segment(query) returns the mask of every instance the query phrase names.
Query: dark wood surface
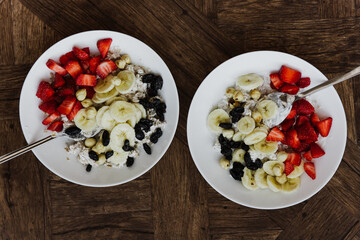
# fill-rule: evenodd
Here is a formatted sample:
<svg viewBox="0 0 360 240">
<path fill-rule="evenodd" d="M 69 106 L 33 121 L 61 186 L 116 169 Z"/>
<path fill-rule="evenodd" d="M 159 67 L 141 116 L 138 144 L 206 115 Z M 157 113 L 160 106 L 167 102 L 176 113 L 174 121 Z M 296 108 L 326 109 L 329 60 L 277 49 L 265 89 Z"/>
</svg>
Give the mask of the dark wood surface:
<svg viewBox="0 0 360 240">
<path fill-rule="evenodd" d="M 1 134 L 0 155 L 26 144 L 20 128 L 18 112 L 19 95 L 24 78 L 34 62 L 51 45 L 65 37 L 78 32 L 95 29 L 107 29 L 126 33 L 142 40 L 154 49 L 166 62 L 173 74 L 179 91 L 181 114 L 176 136 L 165 156 L 145 175 L 127 184 L 109 188 L 93 188 L 78 186 L 60 178 L 49 171 L 30 152 L 0 166 L 0 239 L 147 239 L 360 239 L 360 77 L 335 86 L 345 106 L 348 128 L 348 140 L 343 160 L 331 181 L 316 195 L 303 203 L 285 209 L 268 211 L 250 209 L 236 204 L 221 196 L 207 184 L 196 169 L 189 152 L 186 139 L 186 121 L 188 109 L 193 95 L 201 82 L 210 71 L 225 60 L 242 53 L 257 50 L 277 50 L 296 55 L 310 62 L 330 78 L 360 64 L 360 0 L 306 0 L 302 1 L 266 0 L 239 1 L 233 0 L 124 0 L 120 1 L 72 0 L 61 1 L 45 0 L 0 0 L 0 124 Z"/>
</svg>

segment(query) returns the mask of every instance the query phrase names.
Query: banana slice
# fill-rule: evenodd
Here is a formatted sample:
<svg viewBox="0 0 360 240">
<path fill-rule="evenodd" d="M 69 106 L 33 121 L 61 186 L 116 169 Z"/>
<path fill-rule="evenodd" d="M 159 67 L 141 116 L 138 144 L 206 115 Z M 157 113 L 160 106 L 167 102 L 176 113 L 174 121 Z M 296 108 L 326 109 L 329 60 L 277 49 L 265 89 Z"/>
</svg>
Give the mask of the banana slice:
<svg viewBox="0 0 360 240">
<path fill-rule="evenodd" d="M 270 160 L 271 161 L 268 161 L 263 164 L 263 168 L 266 173 L 272 176 L 281 176 L 283 174 L 284 168 L 284 163 L 278 161 L 274 161 Z"/>
<path fill-rule="evenodd" d="M 240 133 L 245 134 L 249 134 L 254 130 L 255 126 L 255 120 L 252 118 L 248 116 L 244 116 L 246 117 L 242 117 L 238 122 L 237 127 L 238 128 Z"/>
<path fill-rule="evenodd" d="M 275 178 L 278 183 L 282 184 L 286 182 L 287 180 L 286 174 L 284 173 L 280 176 L 276 176 Z"/>
<path fill-rule="evenodd" d="M 301 161 L 301 164 L 299 166 L 295 166 L 294 164 L 294 170 L 286 177 L 290 179 L 296 178 L 302 175 L 304 171 L 304 161 Z"/>
<path fill-rule="evenodd" d="M 244 166 L 245 164 L 244 156 L 246 152 L 244 151 L 246 150 L 241 149 L 237 149 L 233 152 L 232 157 L 232 161 L 235 162 L 239 162 L 243 164 Z"/>
<path fill-rule="evenodd" d="M 296 190 L 300 187 L 300 177 L 295 178 L 290 179 L 288 178 L 287 182 L 286 182 L 280 186 L 282 186 L 282 191 L 287 193 L 292 192 Z"/>
<path fill-rule="evenodd" d="M 264 132 L 267 136 L 268 132 L 268 129 L 267 128 L 263 126 L 258 126 L 260 127 L 256 127 L 254 130 L 254 132 Z"/>
<path fill-rule="evenodd" d="M 279 192 L 282 191 L 282 185 L 277 182 L 275 178 L 276 177 L 270 176 L 272 175 L 267 175 L 267 180 L 268 186 L 271 190 L 275 192 Z"/>
<path fill-rule="evenodd" d="M 97 111 L 96 120 L 98 126 L 101 126 L 101 121 L 102 117 L 106 110 L 107 111 L 109 108 L 109 106 L 104 106 L 102 107 Z"/>
<path fill-rule="evenodd" d="M 214 109 L 208 116 L 207 121 L 207 125 L 211 131 L 212 131 L 215 133 L 221 133 L 223 129 L 220 127 L 219 126 L 220 123 L 230 123 L 230 118 L 228 114 L 225 110 L 221 109 Z"/>
<path fill-rule="evenodd" d="M 137 118 L 137 116 L 133 115 L 135 116 L 133 116 L 126 121 L 126 123 L 127 123 L 132 127 L 134 128 L 138 121 Z"/>
<path fill-rule="evenodd" d="M 236 83 L 238 87 L 239 87 L 244 90 L 249 91 L 256 88 L 260 86 L 264 83 L 263 77 L 259 75 L 252 73 L 244 75 L 243 75 L 238 78 Z"/>
<path fill-rule="evenodd" d="M 255 173 L 255 181 L 258 186 L 263 189 L 266 188 L 268 188 L 267 177 L 267 173 L 261 168 L 262 169 L 257 169 Z"/>
<path fill-rule="evenodd" d="M 244 174 L 242 178 L 241 179 L 242 183 L 244 187 L 250 190 L 255 190 L 259 188 L 259 187 L 256 182 L 254 177 L 255 171 L 253 171 L 245 167 L 243 171 L 244 171 Z"/>
<path fill-rule="evenodd" d="M 107 100 L 106 99 L 105 105 L 109 106 L 115 101 L 126 101 L 128 100 L 124 97 L 118 96 L 114 97 L 113 97 Z"/>
<path fill-rule="evenodd" d="M 246 134 L 243 134 L 239 132 L 237 132 L 233 135 L 232 140 L 237 142 L 242 141 L 243 141 L 246 136 Z"/>
<path fill-rule="evenodd" d="M 109 108 L 111 115 L 117 122 L 126 122 L 135 116 L 135 106 L 131 103 L 124 101 L 116 101 L 112 103 Z"/>
<path fill-rule="evenodd" d="M 79 128 L 84 131 L 90 131 L 94 130 L 97 126 L 96 119 L 97 112 L 95 108 L 94 107 L 90 107 L 88 108 L 84 108 L 80 110 L 79 110 L 74 119 L 75 125 Z"/>
<path fill-rule="evenodd" d="M 288 157 L 288 153 L 285 152 L 285 151 L 281 151 L 277 153 L 277 161 L 283 162 L 286 161 L 287 157 Z"/>
<path fill-rule="evenodd" d="M 135 76 L 133 72 L 128 70 L 123 70 L 125 71 L 120 71 L 117 76 L 119 79 L 120 77 L 121 82 L 119 86 L 116 86 L 117 91 L 122 94 L 125 94 L 131 91 L 131 90 L 135 84 L 135 80 L 136 80 Z"/>
<path fill-rule="evenodd" d="M 109 158 L 108 157 L 107 161 L 112 163 L 116 165 L 124 165 L 126 162 L 129 155 L 129 152 L 126 152 L 122 150 L 123 151 L 117 152 L 118 151 L 114 151 L 113 155 Z"/>
<path fill-rule="evenodd" d="M 145 109 L 142 104 L 138 103 L 134 103 L 135 107 L 139 109 L 141 113 L 141 118 L 147 118 L 147 114 Z"/>
<path fill-rule="evenodd" d="M 101 118 L 100 125 L 103 129 L 108 130 L 109 132 L 113 129 L 117 122 L 115 120 L 111 115 L 109 110 L 110 109 L 106 110 L 103 114 Z"/>
<path fill-rule="evenodd" d="M 123 150 L 122 148 L 126 139 L 129 140 L 130 146 L 134 146 L 135 140 L 135 132 L 134 130 L 129 124 L 125 123 L 120 123 L 115 126 L 112 130 L 110 134 L 110 146 L 113 150 L 118 152 L 122 152 Z"/>
<path fill-rule="evenodd" d="M 98 98 L 97 97 L 94 93 L 94 95 L 92 99 L 91 98 L 92 102 L 93 102 L 97 104 L 100 104 L 106 101 L 107 100 L 101 100 Z"/>
<path fill-rule="evenodd" d="M 109 75 L 104 79 L 103 80 L 99 80 L 97 84 L 94 88 L 95 92 L 100 93 L 106 93 L 110 91 L 114 88 L 114 86 L 112 82 L 112 78 L 115 76 Z"/>
<path fill-rule="evenodd" d="M 135 113 L 136 123 L 138 123 L 142 117 L 142 115 L 143 115 L 141 110 L 134 104 L 133 105 L 135 106 L 134 110 L 135 108 Z"/>
<path fill-rule="evenodd" d="M 244 138 L 244 143 L 249 146 L 257 143 L 261 141 L 266 138 L 267 134 L 261 131 L 254 131 L 248 135 Z"/>
<path fill-rule="evenodd" d="M 264 120 L 266 120 L 274 118 L 278 112 L 278 107 L 274 101 L 270 100 L 263 100 L 257 104 L 257 109 L 261 114 Z"/>
<path fill-rule="evenodd" d="M 111 99 L 111 98 L 116 96 L 118 93 L 116 89 L 114 87 L 111 91 L 104 93 L 95 93 L 92 100 L 95 102 L 98 100 L 102 102 L 104 102 L 109 99 Z"/>
<path fill-rule="evenodd" d="M 267 141 L 265 139 L 255 144 L 254 145 L 254 149 L 259 152 L 266 154 L 272 154 L 276 152 L 278 148 L 278 144 L 277 142 Z"/>
</svg>

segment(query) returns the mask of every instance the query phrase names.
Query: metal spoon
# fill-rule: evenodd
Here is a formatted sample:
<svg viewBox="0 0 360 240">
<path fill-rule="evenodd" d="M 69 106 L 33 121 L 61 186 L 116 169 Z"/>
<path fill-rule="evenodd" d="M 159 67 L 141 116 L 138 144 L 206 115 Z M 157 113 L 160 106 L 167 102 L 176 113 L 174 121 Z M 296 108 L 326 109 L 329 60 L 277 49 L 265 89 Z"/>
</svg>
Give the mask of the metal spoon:
<svg viewBox="0 0 360 240">
<path fill-rule="evenodd" d="M 344 81 L 354 77 L 360 74 L 360 66 L 351 71 L 340 76 L 334 78 L 316 86 L 308 90 L 298 94 L 294 95 L 290 95 L 285 93 L 277 92 L 272 93 L 267 96 L 267 98 L 273 100 L 278 106 L 279 110 L 277 116 L 273 118 L 272 125 L 271 127 L 278 125 L 287 117 L 290 112 L 292 108 L 293 102 L 297 100 L 308 96 L 323 89 L 336 84 Z"/>
<path fill-rule="evenodd" d="M 2 156 L 0 156 L 0 164 L 4 163 L 31 150 L 32 149 L 47 142 L 56 138 L 62 137 L 65 136 L 71 139 L 72 140 L 78 141 L 83 140 L 89 137 L 95 136 L 100 130 L 98 129 L 94 130 L 91 134 L 91 136 L 86 137 L 82 134 L 80 129 L 75 126 L 72 126 L 67 128 L 63 131 L 61 133 L 55 134 L 54 133 L 42 139 L 18 149 L 6 154 Z"/>
</svg>

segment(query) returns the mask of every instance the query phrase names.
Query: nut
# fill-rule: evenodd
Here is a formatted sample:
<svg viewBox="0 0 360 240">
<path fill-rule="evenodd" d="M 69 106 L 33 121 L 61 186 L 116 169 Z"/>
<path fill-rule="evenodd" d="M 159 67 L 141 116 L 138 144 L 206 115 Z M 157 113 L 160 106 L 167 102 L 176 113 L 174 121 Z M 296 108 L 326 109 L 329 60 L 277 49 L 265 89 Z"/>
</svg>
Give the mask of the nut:
<svg viewBox="0 0 360 240">
<path fill-rule="evenodd" d="M 224 170 L 225 168 L 225 170 L 230 168 L 230 161 L 224 158 L 221 158 L 220 161 L 220 165 Z"/>
<path fill-rule="evenodd" d="M 96 117 L 97 113 L 97 109 L 96 111 L 95 107 L 90 107 L 86 108 L 86 111 L 87 117 L 91 119 Z"/>
<path fill-rule="evenodd" d="M 121 56 L 120 60 L 122 60 L 126 62 L 126 64 L 130 64 L 131 63 L 131 59 L 129 55 L 125 54 Z"/>
<path fill-rule="evenodd" d="M 81 101 L 82 106 L 85 108 L 87 108 L 93 105 L 93 101 L 91 99 L 87 98 L 88 99 L 83 99 L 85 100 Z"/>
<path fill-rule="evenodd" d="M 98 154 L 104 153 L 106 150 L 106 149 L 101 140 L 100 140 L 96 143 L 95 147 L 94 145 L 92 149 L 94 151 Z"/>
<path fill-rule="evenodd" d="M 100 154 L 99 157 L 99 159 L 96 163 L 100 165 L 102 165 L 106 162 L 106 158 L 105 154 Z"/>
<path fill-rule="evenodd" d="M 275 178 L 278 183 L 280 184 L 284 184 L 287 180 L 286 174 L 284 173 L 280 176 L 276 176 L 276 178 Z"/>
<path fill-rule="evenodd" d="M 231 139 L 234 134 L 234 130 L 232 129 L 223 129 L 222 133 L 225 138 L 230 139 Z"/>
<path fill-rule="evenodd" d="M 116 60 L 115 63 L 119 69 L 124 69 L 126 65 L 126 61 L 124 60 L 119 59 L 121 60 Z"/>
<path fill-rule="evenodd" d="M 244 97 L 241 91 L 235 91 L 234 96 L 235 97 L 233 97 L 235 101 L 239 101 L 239 102 L 243 100 L 244 98 Z"/>
<path fill-rule="evenodd" d="M 96 143 L 96 140 L 93 138 L 87 138 L 85 141 L 85 146 L 89 148 L 93 147 Z"/>
<path fill-rule="evenodd" d="M 227 97 L 231 98 L 231 96 L 232 98 L 236 90 L 233 88 L 229 88 L 225 91 L 227 92 L 225 93 Z"/>
<path fill-rule="evenodd" d="M 252 89 L 254 90 L 251 90 L 250 94 L 251 98 L 255 99 L 253 100 L 258 100 L 261 96 L 261 92 L 257 89 Z"/>
<path fill-rule="evenodd" d="M 261 113 L 257 111 L 253 111 L 252 113 L 252 117 L 255 121 L 255 122 L 259 123 L 260 121 L 261 123 L 262 117 Z"/>
<path fill-rule="evenodd" d="M 87 94 L 87 92 L 85 88 L 81 89 L 76 92 L 76 96 L 77 100 L 82 101 L 86 98 Z"/>
</svg>

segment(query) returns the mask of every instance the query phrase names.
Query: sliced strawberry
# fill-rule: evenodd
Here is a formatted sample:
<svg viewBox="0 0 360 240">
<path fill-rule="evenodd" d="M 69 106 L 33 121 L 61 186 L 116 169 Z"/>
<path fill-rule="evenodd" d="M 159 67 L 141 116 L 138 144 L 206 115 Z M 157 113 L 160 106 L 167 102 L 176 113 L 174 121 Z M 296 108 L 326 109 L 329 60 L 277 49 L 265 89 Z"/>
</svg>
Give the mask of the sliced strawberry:
<svg viewBox="0 0 360 240">
<path fill-rule="evenodd" d="M 296 110 L 293 108 L 292 108 L 289 114 L 286 118 L 287 119 L 293 119 L 296 115 Z"/>
<path fill-rule="evenodd" d="M 76 47 L 73 47 L 73 52 L 77 59 L 82 60 L 86 60 L 90 58 L 89 54 L 82 50 Z"/>
<path fill-rule="evenodd" d="M 305 142 L 313 142 L 317 141 L 317 135 L 314 129 L 311 125 L 309 121 L 305 121 L 305 122 L 300 125 L 301 126 L 296 126 L 296 129 L 298 134 L 298 138 L 301 140 L 308 140 Z"/>
<path fill-rule="evenodd" d="M 117 67 L 115 63 L 113 61 L 109 60 L 105 60 L 98 65 L 96 69 L 96 73 L 100 78 L 104 79 L 110 73 L 117 69 Z"/>
<path fill-rule="evenodd" d="M 274 127 L 269 133 L 266 139 L 266 141 L 282 141 L 285 137 L 284 133 L 277 127 Z"/>
<path fill-rule="evenodd" d="M 76 98 L 73 96 L 67 96 L 61 104 L 56 110 L 60 113 L 64 115 L 68 115 L 72 110 L 76 102 Z"/>
<path fill-rule="evenodd" d="M 95 93 L 95 91 L 93 87 L 86 86 L 82 87 L 86 89 L 87 96 L 85 97 L 92 99 Z"/>
<path fill-rule="evenodd" d="M 309 86 L 311 82 L 309 77 L 304 77 L 306 78 L 302 78 L 295 84 L 301 88 L 304 88 Z"/>
<path fill-rule="evenodd" d="M 54 99 L 58 104 L 58 105 L 62 103 L 65 98 L 64 96 L 59 96 L 57 93 L 55 97 L 54 98 Z"/>
<path fill-rule="evenodd" d="M 91 58 L 89 62 L 89 69 L 91 73 L 96 74 L 96 69 L 98 65 L 99 65 L 101 61 L 101 57 L 100 56 L 96 56 L 96 57 Z"/>
<path fill-rule="evenodd" d="M 89 62 L 89 60 L 82 60 L 84 61 L 80 61 L 81 66 L 84 73 L 86 73 L 90 65 Z"/>
<path fill-rule="evenodd" d="M 42 121 L 43 126 L 44 125 L 47 125 L 51 123 L 59 117 L 60 117 L 60 113 L 59 113 L 55 111 L 54 113 L 50 115 Z"/>
<path fill-rule="evenodd" d="M 288 156 L 286 160 L 287 161 L 291 162 L 293 165 L 300 166 L 301 162 L 301 155 L 298 153 L 288 153 Z"/>
<path fill-rule="evenodd" d="M 297 94 L 298 90 L 299 92 L 299 87 L 295 85 L 287 84 L 286 84 L 280 88 L 280 91 L 284 93 L 292 94 L 293 95 Z"/>
<path fill-rule="evenodd" d="M 282 130 L 285 131 L 286 131 L 290 128 L 292 127 L 295 122 L 295 119 L 285 119 L 280 125 Z"/>
<path fill-rule="evenodd" d="M 67 74 L 67 71 L 60 65 L 53 60 L 51 59 L 49 59 L 46 64 L 48 68 L 63 76 Z"/>
<path fill-rule="evenodd" d="M 330 117 L 327 118 L 317 123 L 316 122 L 316 126 L 321 136 L 326 137 L 327 137 L 330 131 L 332 124 L 332 118 Z"/>
<path fill-rule="evenodd" d="M 97 48 L 98 48 L 103 59 L 104 58 L 105 58 L 107 54 L 109 49 L 112 42 L 112 39 L 111 38 L 108 38 L 104 39 L 98 40 L 97 44 Z"/>
<path fill-rule="evenodd" d="M 72 76 L 72 78 L 76 79 L 77 76 L 82 73 L 82 69 L 78 61 L 77 61 L 72 60 L 68 62 L 65 67 L 66 71 Z"/>
<path fill-rule="evenodd" d="M 63 87 L 58 89 L 57 94 L 59 94 L 57 95 L 62 97 L 64 96 L 75 95 L 75 89 L 73 87 L 69 86 L 65 86 Z"/>
<path fill-rule="evenodd" d="M 298 114 L 305 115 L 309 115 L 313 113 L 314 113 L 314 108 L 307 100 L 303 99 L 299 99 L 293 103 L 293 108 L 296 109 L 297 113 Z"/>
<path fill-rule="evenodd" d="M 314 180 L 315 178 L 316 180 L 316 174 L 315 167 L 313 162 L 306 162 L 304 165 L 304 169 L 305 171 L 308 175 L 310 177 Z"/>
<path fill-rule="evenodd" d="M 280 80 L 279 74 L 277 73 L 272 73 L 271 75 L 270 73 L 270 78 L 271 82 L 276 89 L 280 89 L 284 84 L 284 82 Z"/>
<path fill-rule="evenodd" d="M 294 151 L 298 153 L 300 153 L 306 151 L 310 148 L 310 144 L 304 141 L 300 141 L 300 147 L 296 148 L 294 148 Z"/>
<path fill-rule="evenodd" d="M 77 77 L 76 81 L 76 85 L 81 86 L 96 86 L 97 82 L 97 80 L 95 76 L 90 74 L 81 74 Z"/>
<path fill-rule="evenodd" d="M 81 103 L 80 101 L 76 101 L 76 102 L 71 112 L 69 112 L 71 113 L 67 115 L 67 118 L 71 121 L 73 120 L 79 110 L 83 108 Z"/>
<path fill-rule="evenodd" d="M 285 82 L 290 84 L 294 84 L 301 78 L 301 74 L 300 72 L 290 68 L 283 65 L 280 70 L 279 73 L 280 79 Z"/>
<path fill-rule="evenodd" d="M 314 158 L 312 158 L 311 151 L 310 150 L 308 151 L 304 153 L 303 152 L 303 156 L 306 160 L 310 161 Z"/>
<path fill-rule="evenodd" d="M 325 155 L 325 153 L 323 149 L 317 144 L 315 143 L 311 143 L 310 148 L 312 157 L 314 158 L 318 158 L 324 155 Z"/>
<path fill-rule="evenodd" d="M 39 98 L 44 101 L 48 101 L 55 93 L 55 92 L 51 86 L 50 83 L 43 81 L 41 81 L 38 87 L 38 89 L 36 95 Z"/>
<path fill-rule="evenodd" d="M 57 103 L 55 100 L 51 100 L 51 101 L 41 103 L 39 106 L 39 110 L 40 109 L 44 112 L 49 114 L 53 114 L 56 111 Z"/>
<path fill-rule="evenodd" d="M 81 49 L 88 54 L 89 55 L 90 55 L 90 51 L 89 47 L 86 47 Z"/>
<path fill-rule="evenodd" d="M 291 146 L 293 148 L 299 148 L 301 144 L 300 139 L 299 141 L 298 135 L 296 130 L 292 128 L 293 129 L 291 129 L 287 131 L 285 137 L 286 135 L 286 141 L 290 147 Z"/>
<path fill-rule="evenodd" d="M 74 55 L 73 51 L 71 51 L 65 54 L 65 56 L 66 56 L 71 60 L 77 60 L 75 54 Z"/>
<path fill-rule="evenodd" d="M 273 89 L 277 90 L 275 86 L 274 86 L 272 82 L 270 82 L 270 87 Z"/>
<path fill-rule="evenodd" d="M 56 73 L 55 72 L 55 76 L 54 80 L 53 85 L 54 88 L 58 88 L 62 86 L 66 83 L 64 79 L 60 74 Z"/>
<path fill-rule="evenodd" d="M 285 164 L 285 168 L 284 170 L 287 177 L 294 169 L 294 166 L 290 161 L 286 160 L 284 163 Z"/>
<path fill-rule="evenodd" d="M 67 62 L 71 60 L 68 56 L 64 55 L 62 55 L 59 60 L 62 65 L 65 66 Z"/>
<path fill-rule="evenodd" d="M 317 114 L 315 112 L 310 116 L 310 120 L 312 124 L 312 125 L 316 126 L 317 123 L 321 121 L 320 120 Z"/>
<path fill-rule="evenodd" d="M 63 122 L 61 121 L 56 121 L 52 123 L 47 129 L 52 131 L 61 132 L 63 128 Z"/>
<path fill-rule="evenodd" d="M 309 122 L 309 118 L 307 116 L 301 115 L 299 116 L 297 117 L 299 118 L 297 118 L 295 126 L 299 126 L 303 124 L 305 122 Z"/>
</svg>

